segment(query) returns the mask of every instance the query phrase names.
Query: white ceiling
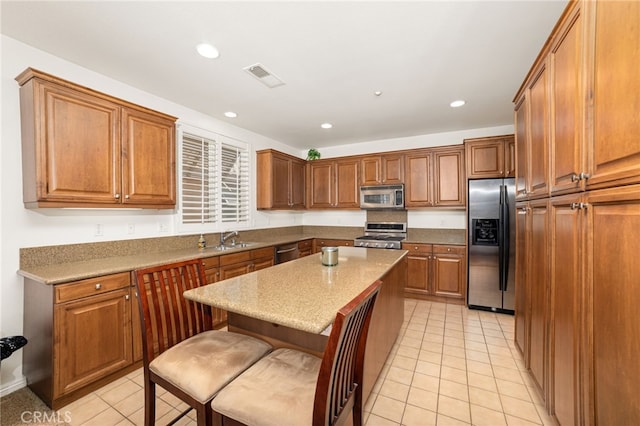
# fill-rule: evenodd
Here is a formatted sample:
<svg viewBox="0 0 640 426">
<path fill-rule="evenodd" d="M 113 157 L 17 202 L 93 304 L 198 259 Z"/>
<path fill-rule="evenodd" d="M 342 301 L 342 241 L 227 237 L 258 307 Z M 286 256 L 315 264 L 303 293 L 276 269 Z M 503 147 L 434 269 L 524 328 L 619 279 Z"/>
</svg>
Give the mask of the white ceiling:
<svg viewBox="0 0 640 426">
<path fill-rule="evenodd" d="M 95 1 L 1 1 L 1 30 L 3 34 L 110 77 L 172 101 L 300 149 L 338 145 L 389 138 L 512 124 L 513 114 L 512 99 L 565 6 L 567 0 L 545 1 L 289 1 L 285 2 L 205 1 Z M 271 90 L 242 69 L 259 62 L 287 83 Z M 217 60 L 201 58 L 195 51 L 195 44 L 205 41 L 214 44 L 221 53 Z M 454 110 L 447 105 L 455 99 L 465 99 L 468 105 Z M 238 113 L 237 119 L 224 118 L 223 113 L 230 110 Z M 319 128 L 322 122 L 334 123 L 330 131 Z M 378 90 L 384 92 L 377 98 L 373 92 Z"/>
</svg>

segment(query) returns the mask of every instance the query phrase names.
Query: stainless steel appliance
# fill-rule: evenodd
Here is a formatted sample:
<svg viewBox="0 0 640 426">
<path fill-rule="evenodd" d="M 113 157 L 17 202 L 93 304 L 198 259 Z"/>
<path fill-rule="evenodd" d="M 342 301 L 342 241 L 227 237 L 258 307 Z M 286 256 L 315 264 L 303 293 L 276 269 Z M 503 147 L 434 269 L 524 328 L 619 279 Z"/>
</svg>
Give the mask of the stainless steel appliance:
<svg viewBox="0 0 640 426">
<path fill-rule="evenodd" d="M 468 181 L 468 304 L 469 308 L 481 309 L 514 314 L 515 304 L 515 190 L 513 177 L 505 179 L 481 179 Z"/>
<path fill-rule="evenodd" d="M 401 249 L 401 243 L 407 236 L 407 222 L 367 222 L 365 225 L 365 235 L 356 238 L 354 241 L 354 247 L 378 248 L 393 249 Z"/>
<path fill-rule="evenodd" d="M 286 244 L 279 246 L 275 247 L 275 263 L 278 264 L 294 260 L 299 258 L 299 253 L 298 242 Z"/>
<path fill-rule="evenodd" d="M 404 184 L 398 184 L 396 185 L 386 185 L 364 186 L 360 186 L 360 205 L 361 209 L 404 209 Z"/>
</svg>

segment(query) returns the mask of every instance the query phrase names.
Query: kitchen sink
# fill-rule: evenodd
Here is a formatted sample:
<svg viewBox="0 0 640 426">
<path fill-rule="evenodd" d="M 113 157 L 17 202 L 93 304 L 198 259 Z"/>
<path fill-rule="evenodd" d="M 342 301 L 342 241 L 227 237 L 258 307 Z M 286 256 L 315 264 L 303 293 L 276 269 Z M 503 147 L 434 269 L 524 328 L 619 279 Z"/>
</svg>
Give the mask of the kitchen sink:
<svg viewBox="0 0 640 426">
<path fill-rule="evenodd" d="M 206 249 L 208 249 L 216 251 L 226 251 L 243 248 L 249 247 L 258 244 L 255 242 L 238 242 L 238 243 L 231 245 L 223 245 L 211 246 Z"/>
</svg>

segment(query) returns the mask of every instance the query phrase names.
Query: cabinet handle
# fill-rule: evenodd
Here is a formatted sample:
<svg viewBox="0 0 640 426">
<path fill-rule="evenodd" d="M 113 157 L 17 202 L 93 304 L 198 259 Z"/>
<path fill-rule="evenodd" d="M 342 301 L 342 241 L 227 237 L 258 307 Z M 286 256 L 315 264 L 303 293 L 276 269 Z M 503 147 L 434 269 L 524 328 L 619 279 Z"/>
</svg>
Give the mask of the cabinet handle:
<svg viewBox="0 0 640 426">
<path fill-rule="evenodd" d="M 418 250 L 419 249 L 416 245 L 414 248 L 414 250 Z"/>
<path fill-rule="evenodd" d="M 119 199 L 120 198 L 120 194 L 116 193 L 114 196 L 115 199 Z"/>
<path fill-rule="evenodd" d="M 571 176 L 571 182 L 578 182 L 580 180 L 580 176 L 577 174 L 576 173 L 572 173 Z"/>
<path fill-rule="evenodd" d="M 447 251 L 450 252 L 451 252 L 451 248 L 447 248 Z"/>
<path fill-rule="evenodd" d="M 125 295 L 125 300 L 128 300 L 126 301 L 130 300 L 130 296 L 129 295 Z"/>
<path fill-rule="evenodd" d="M 581 172 L 579 176 L 579 179 L 582 180 L 586 180 L 590 178 L 590 175 L 587 173 Z"/>
<path fill-rule="evenodd" d="M 572 203 L 571 202 L 570 207 L 572 210 L 581 209 L 587 209 L 588 205 L 589 204 L 585 203 L 579 202 L 581 203 Z"/>
<path fill-rule="evenodd" d="M 125 199 L 129 199 L 130 197 L 130 196 L 128 193 L 126 196 L 125 194 Z"/>
<path fill-rule="evenodd" d="M 97 283 L 96 285 L 95 283 L 95 290 L 100 290 L 102 286 L 101 287 L 101 283 Z"/>
</svg>

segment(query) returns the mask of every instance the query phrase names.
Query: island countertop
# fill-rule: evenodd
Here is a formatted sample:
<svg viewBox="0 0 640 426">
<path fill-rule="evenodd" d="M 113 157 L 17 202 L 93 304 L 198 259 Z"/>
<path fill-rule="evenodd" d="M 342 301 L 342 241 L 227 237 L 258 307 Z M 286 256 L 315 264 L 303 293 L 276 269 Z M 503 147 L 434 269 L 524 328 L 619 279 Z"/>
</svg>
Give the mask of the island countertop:
<svg viewBox="0 0 640 426">
<path fill-rule="evenodd" d="M 214 283 L 185 292 L 184 297 L 198 302 L 257 319 L 316 334 L 322 333 L 335 319 L 336 312 L 373 282 L 381 278 L 407 254 L 406 250 L 390 250 L 347 247 L 339 247 L 339 257 L 338 264 L 330 267 L 322 265 L 320 254 L 316 254 L 237 277 Z"/>
</svg>

